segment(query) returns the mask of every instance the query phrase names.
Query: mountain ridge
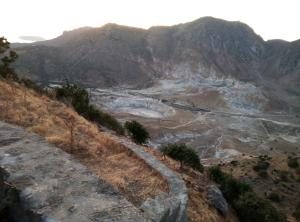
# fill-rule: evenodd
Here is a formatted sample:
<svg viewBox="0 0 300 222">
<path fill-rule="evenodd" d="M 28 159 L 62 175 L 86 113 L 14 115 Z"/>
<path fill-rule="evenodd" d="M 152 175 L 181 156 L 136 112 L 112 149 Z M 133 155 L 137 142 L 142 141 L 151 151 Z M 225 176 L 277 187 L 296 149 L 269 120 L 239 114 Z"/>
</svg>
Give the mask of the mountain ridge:
<svg viewBox="0 0 300 222">
<path fill-rule="evenodd" d="M 265 40 L 254 32 L 250 26 L 240 22 L 231 22 L 211 17 L 204 17 L 194 21 L 173 26 L 155 26 L 145 29 L 124 26 L 110 23 L 98 28 L 81 28 L 66 32 L 62 35 L 54 39 L 16 48 L 20 57 L 15 66 L 19 73 L 46 84 L 52 81 L 61 81 L 65 79 L 93 87 L 106 87 L 117 86 L 143 88 L 153 85 L 159 79 L 191 79 L 197 81 L 208 78 L 219 79 L 234 79 L 238 81 L 248 82 L 264 88 L 271 89 L 273 97 L 282 96 L 287 98 L 291 90 L 293 95 L 300 95 L 300 40 L 291 42 L 280 40 Z"/>
</svg>

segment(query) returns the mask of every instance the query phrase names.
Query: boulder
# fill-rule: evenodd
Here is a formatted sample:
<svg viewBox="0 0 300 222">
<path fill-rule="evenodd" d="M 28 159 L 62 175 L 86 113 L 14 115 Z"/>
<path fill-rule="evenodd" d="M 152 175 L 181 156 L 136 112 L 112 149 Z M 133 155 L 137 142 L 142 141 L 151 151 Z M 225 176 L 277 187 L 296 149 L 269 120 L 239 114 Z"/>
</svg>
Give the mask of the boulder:
<svg viewBox="0 0 300 222">
<path fill-rule="evenodd" d="M 221 191 L 217 186 L 213 185 L 210 185 L 208 189 L 207 196 L 210 201 L 215 208 L 223 215 L 226 216 L 228 213 L 229 209 L 228 204 L 223 195 Z"/>
</svg>

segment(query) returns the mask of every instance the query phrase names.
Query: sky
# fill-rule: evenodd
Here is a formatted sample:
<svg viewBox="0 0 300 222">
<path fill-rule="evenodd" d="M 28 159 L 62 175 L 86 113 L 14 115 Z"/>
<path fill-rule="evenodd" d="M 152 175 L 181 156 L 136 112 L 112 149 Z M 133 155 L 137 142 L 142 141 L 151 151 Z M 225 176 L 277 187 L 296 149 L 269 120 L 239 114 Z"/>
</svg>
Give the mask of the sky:
<svg viewBox="0 0 300 222">
<path fill-rule="evenodd" d="M 252 27 L 254 31 L 266 40 L 271 39 L 282 39 L 290 41 L 300 39 L 300 0 L 0 0 L 1 13 L 0 16 L 0 36 L 4 36 L 11 42 L 26 42 L 32 40 L 50 39 L 61 35 L 63 31 L 70 30 L 84 26 L 99 27 L 107 23 L 117 23 L 123 25 L 145 28 L 157 25 L 171 25 L 188 22 L 206 16 L 211 16 L 231 21 L 240 21 L 245 23 Z"/>
</svg>

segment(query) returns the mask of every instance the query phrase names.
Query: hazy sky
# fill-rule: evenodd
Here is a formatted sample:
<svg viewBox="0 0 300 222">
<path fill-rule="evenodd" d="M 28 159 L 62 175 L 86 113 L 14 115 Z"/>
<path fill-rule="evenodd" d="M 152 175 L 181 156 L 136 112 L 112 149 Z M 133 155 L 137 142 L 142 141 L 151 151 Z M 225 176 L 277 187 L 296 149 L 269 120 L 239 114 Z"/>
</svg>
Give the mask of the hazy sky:
<svg viewBox="0 0 300 222">
<path fill-rule="evenodd" d="M 289 41 L 300 39 L 300 0 L 146 0 L 37 0 L 0 0 L 1 13 L 0 26 L 0 36 L 4 35 L 10 42 L 20 41 L 19 37 L 22 36 L 42 37 L 47 39 L 55 37 L 61 34 L 64 30 L 68 30 L 84 26 L 98 27 L 110 22 L 125 25 L 147 28 L 154 25 L 170 25 L 192 21 L 200 17 L 209 16 L 235 21 L 241 21 L 249 25 L 260 35 L 265 39 L 281 38 Z"/>
</svg>

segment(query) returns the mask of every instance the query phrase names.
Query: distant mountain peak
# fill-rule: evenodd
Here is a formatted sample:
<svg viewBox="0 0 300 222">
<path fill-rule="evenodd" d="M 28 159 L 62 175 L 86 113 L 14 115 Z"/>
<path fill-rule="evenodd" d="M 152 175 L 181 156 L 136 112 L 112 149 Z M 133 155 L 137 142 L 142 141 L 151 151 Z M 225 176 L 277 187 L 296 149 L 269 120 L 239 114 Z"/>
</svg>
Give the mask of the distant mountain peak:
<svg viewBox="0 0 300 222">
<path fill-rule="evenodd" d="M 211 77 L 223 79 L 232 78 L 241 81 L 259 84 L 267 84 L 271 83 L 277 87 L 292 88 L 299 92 L 300 72 L 300 41 L 288 42 L 280 40 L 265 41 L 247 25 L 238 21 L 227 21 L 212 17 L 203 17 L 191 22 L 170 26 L 154 26 L 147 30 L 110 23 L 98 28 L 85 27 L 69 31 L 54 39 L 37 43 L 34 45 L 44 45 L 43 49 L 29 46 L 22 47 L 22 52 L 16 66 L 20 73 L 28 73 L 41 81 L 61 80 L 67 78 L 96 86 L 103 86 L 126 85 L 143 87 L 148 86 L 159 78 L 195 78 L 200 76 L 204 78 Z"/>
</svg>

